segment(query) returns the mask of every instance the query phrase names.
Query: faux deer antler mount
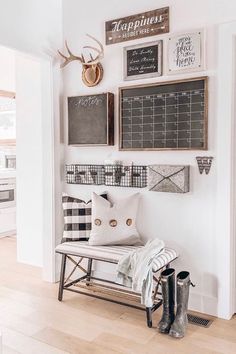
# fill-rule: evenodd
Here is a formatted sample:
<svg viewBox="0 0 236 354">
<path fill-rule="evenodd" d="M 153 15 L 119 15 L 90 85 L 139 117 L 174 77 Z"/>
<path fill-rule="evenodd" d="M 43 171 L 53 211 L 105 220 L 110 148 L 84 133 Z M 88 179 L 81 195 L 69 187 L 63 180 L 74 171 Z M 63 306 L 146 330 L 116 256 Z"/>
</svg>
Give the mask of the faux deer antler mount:
<svg viewBox="0 0 236 354">
<path fill-rule="evenodd" d="M 61 65 L 61 68 L 65 67 L 65 66 L 71 62 L 76 60 L 80 62 L 82 65 L 82 79 L 85 85 L 89 87 L 91 87 L 95 86 L 102 80 L 103 76 L 103 68 L 100 62 L 100 61 L 103 57 L 104 52 L 103 45 L 96 39 L 90 35 L 87 34 L 88 37 L 92 39 L 98 44 L 98 48 L 97 48 L 93 46 L 84 46 L 83 48 L 91 49 L 97 53 L 97 54 L 94 59 L 91 53 L 89 53 L 90 58 L 86 62 L 86 60 L 83 54 L 80 56 L 73 55 L 68 45 L 66 40 L 65 42 L 65 46 L 68 52 L 68 56 L 65 55 L 58 50 L 59 55 L 64 59 L 64 61 Z"/>
</svg>

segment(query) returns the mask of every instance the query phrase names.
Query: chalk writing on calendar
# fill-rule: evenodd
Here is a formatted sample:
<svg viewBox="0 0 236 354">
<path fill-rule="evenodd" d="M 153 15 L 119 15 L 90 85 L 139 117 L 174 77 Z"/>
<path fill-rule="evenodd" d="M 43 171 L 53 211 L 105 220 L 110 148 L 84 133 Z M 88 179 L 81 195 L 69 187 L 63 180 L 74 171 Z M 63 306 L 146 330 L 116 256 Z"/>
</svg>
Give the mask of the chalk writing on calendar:
<svg viewBox="0 0 236 354">
<path fill-rule="evenodd" d="M 134 86 L 121 89 L 120 94 L 120 135 L 120 146 L 121 150 L 156 150 L 169 149 L 176 150 L 180 149 L 197 150 L 203 150 L 207 148 L 207 94 L 206 90 L 207 86 L 207 77 L 179 81 L 174 81 L 157 84 Z"/>
</svg>

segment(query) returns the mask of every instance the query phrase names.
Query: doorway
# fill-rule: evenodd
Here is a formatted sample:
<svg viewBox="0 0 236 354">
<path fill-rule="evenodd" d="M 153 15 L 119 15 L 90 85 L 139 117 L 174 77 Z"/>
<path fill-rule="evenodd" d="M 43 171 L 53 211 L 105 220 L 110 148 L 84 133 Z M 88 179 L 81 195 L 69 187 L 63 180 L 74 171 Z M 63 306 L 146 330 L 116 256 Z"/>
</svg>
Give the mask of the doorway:
<svg viewBox="0 0 236 354">
<path fill-rule="evenodd" d="M 55 266 L 54 249 L 55 245 L 54 222 L 54 130 L 53 107 L 52 74 L 52 64 L 49 59 L 39 58 L 4 47 L 0 47 L 0 51 L 10 52 L 14 58 L 10 63 L 6 63 L 2 65 L 0 57 L 0 73 L 9 70 L 7 77 L 14 78 L 14 92 L 16 92 L 16 142 L 15 150 L 17 159 L 16 178 L 17 183 L 16 194 L 16 218 L 17 240 L 17 261 L 23 263 L 34 265 L 42 269 L 42 279 L 49 281 L 54 281 L 55 277 Z M 9 156 L 8 166 L 12 163 Z M 7 86 L 6 89 L 1 90 L 7 92 Z"/>
<path fill-rule="evenodd" d="M 16 116 L 15 93 L 7 91 L 0 90 L 0 238 L 8 237 L 15 238 L 16 236 Z"/>
</svg>

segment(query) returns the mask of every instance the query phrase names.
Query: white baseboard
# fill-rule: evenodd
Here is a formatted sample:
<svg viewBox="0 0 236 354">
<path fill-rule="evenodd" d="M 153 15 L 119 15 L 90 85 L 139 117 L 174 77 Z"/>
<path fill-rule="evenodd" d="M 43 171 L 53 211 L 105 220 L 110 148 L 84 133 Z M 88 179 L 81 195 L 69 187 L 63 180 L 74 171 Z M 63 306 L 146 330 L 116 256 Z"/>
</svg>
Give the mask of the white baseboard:
<svg viewBox="0 0 236 354">
<path fill-rule="evenodd" d="M 196 293 L 192 293 L 191 295 L 191 288 L 190 290 L 189 305 L 189 309 L 195 311 L 209 315 L 218 317 L 218 300 L 216 297 L 210 296 L 204 294 Z"/>
<path fill-rule="evenodd" d="M 191 289 L 190 288 L 189 305 L 189 310 L 190 310 L 213 316 L 218 316 L 218 301 L 216 297 L 213 297 L 205 295 L 198 293 L 191 293 Z M 116 274 L 109 273 L 107 272 L 98 271 L 94 271 L 93 270 L 92 275 L 99 278 L 103 278 L 108 280 L 113 281 L 116 279 Z"/>
</svg>

